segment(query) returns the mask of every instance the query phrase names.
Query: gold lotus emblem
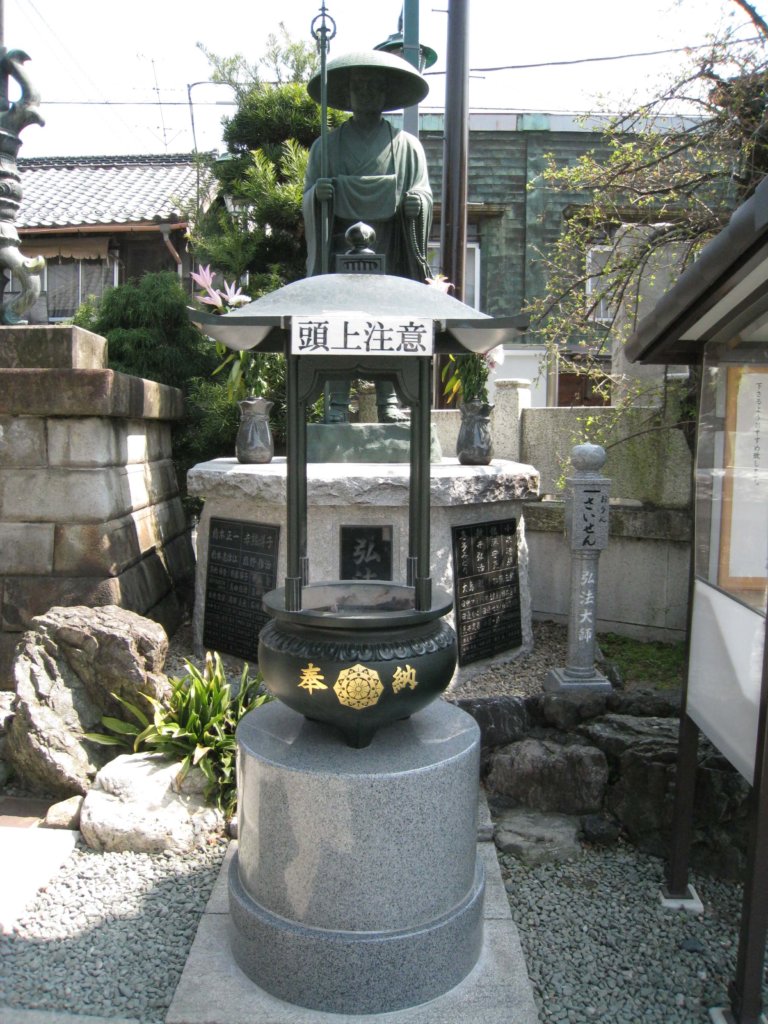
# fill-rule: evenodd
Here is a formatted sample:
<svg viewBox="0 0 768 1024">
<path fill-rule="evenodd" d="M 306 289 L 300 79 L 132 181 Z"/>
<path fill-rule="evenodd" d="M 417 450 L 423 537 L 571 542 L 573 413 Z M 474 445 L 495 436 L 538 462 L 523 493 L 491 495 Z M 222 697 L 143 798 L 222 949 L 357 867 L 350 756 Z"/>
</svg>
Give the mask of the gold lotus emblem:
<svg viewBox="0 0 768 1024">
<path fill-rule="evenodd" d="M 341 671 L 333 688 L 341 704 L 359 710 L 376 704 L 384 689 L 377 672 L 361 664 L 357 664 Z"/>
</svg>

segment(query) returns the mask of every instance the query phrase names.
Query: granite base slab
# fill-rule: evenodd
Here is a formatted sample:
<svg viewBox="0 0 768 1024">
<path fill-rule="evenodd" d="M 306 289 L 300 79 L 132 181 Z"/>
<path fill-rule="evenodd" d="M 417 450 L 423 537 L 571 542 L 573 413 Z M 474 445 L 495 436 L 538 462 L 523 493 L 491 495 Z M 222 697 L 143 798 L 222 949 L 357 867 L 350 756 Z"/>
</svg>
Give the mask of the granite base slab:
<svg viewBox="0 0 768 1024">
<path fill-rule="evenodd" d="M 513 922 L 493 843 L 479 841 L 476 853 L 485 870 L 486 884 L 483 914 L 483 944 L 479 960 L 468 976 L 451 990 L 425 1004 L 382 1014 L 359 1015 L 327 1013 L 290 1004 L 266 993 L 239 969 L 232 954 L 229 936 L 228 875 L 237 844 L 232 843 L 201 921 L 186 964 L 166 1017 L 166 1024 L 540 1024 L 516 926 Z"/>
</svg>

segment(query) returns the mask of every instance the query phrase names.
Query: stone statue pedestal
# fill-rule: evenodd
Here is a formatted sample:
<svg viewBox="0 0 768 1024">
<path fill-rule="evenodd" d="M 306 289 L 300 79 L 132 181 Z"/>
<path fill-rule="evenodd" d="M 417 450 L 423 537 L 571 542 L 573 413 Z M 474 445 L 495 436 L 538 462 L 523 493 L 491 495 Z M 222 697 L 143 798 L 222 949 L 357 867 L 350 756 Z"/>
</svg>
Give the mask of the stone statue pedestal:
<svg viewBox="0 0 768 1024">
<path fill-rule="evenodd" d="M 385 527 L 391 529 L 391 577 L 396 581 L 406 580 L 409 526 L 408 517 L 409 467 L 405 463 L 310 463 L 307 468 L 309 582 L 343 578 L 341 534 L 343 528 Z M 534 467 L 497 458 L 488 466 L 462 466 L 452 457 L 431 466 L 431 565 L 433 586 L 450 594 L 454 591 L 452 528 L 516 519 L 517 529 L 522 646 L 493 658 L 511 660 L 532 647 L 531 603 L 528 576 L 528 556 L 523 520 L 525 504 L 537 493 L 538 475 Z M 207 589 L 212 547 L 210 540 L 211 522 L 216 518 L 280 527 L 275 586 L 282 587 L 286 573 L 286 459 L 277 457 L 266 465 L 243 465 L 235 459 L 219 459 L 197 465 L 188 472 L 188 494 L 206 499 L 197 533 L 197 567 L 194 621 L 196 650 L 202 651 L 204 646 Z M 466 681 L 489 664 L 485 659 L 458 668 L 454 683 Z M 232 654 L 214 638 L 209 648 Z M 252 627 L 254 648 L 260 626 Z"/>
<path fill-rule="evenodd" d="M 365 750 L 349 748 L 328 730 L 275 701 L 246 716 L 238 727 L 239 787 L 239 845 L 229 875 L 232 952 L 240 968 L 262 989 L 287 1002 L 326 1012 L 353 1014 L 384 1013 L 427 1002 L 453 988 L 471 972 L 481 952 L 484 871 L 476 850 L 480 736 L 475 720 L 454 706 L 438 699 L 413 717 L 380 730 Z"/>
</svg>

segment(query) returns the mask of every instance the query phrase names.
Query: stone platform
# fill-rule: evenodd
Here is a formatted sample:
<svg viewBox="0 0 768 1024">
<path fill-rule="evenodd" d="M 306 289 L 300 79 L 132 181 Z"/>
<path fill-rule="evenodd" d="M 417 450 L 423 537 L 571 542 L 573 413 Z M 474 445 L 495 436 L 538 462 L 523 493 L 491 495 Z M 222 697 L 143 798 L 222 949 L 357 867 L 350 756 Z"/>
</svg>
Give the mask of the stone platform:
<svg viewBox="0 0 768 1024">
<path fill-rule="evenodd" d="M 539 1024 L 538 1016 L 516 926 L 513 922 L 489 828 L 480 823 L 484 841 L 477 842 L 477 855 L 484 867 L 486 880 L 483 914 L 483 945 L 478 962 L 468 976 L 452 990 L 420 1006 L 383 1014 L 356 1015 L 328 1013 L 301 1008 L 269 995 L 246 976 L 237 965 L 231 952 L 227 878 L 238 844 L 232 843 L 198 929 L 190 954 L 166 1018 L 166 1024 Z"/>
</svg>

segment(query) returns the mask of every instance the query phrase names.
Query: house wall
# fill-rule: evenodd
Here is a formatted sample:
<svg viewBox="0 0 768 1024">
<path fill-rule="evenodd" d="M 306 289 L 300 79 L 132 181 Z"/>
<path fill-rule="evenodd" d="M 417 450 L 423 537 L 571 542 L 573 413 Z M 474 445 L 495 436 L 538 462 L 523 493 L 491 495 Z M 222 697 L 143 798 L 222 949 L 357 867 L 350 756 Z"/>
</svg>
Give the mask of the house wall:
<svg viewBox="0 0 768 1024">
<path fill-rule="evenodd" d="M 581 193 L 550 190 L 540 181 L 550 153 L 559 165 L 571 164 L 587 151 L 601 148 L 601 136 L 595 131 L 562 130 L 557 119 L 543 115 L 534 120 L 519 116 L 513 120 L 514 128 L 470 129 L 468 163 L 468 220 L 477 222 L 481 252 L 481 309 L 492 315 L 509 315 L 519 312 L 525 302 L 546 292 L 545 269 L 539 255 L 559 237 L 562 229 L 563 211 L 572 204 L 586 201 Z M 443 132 L 426 129 L 421 135 L 428 161 L 431 185 L 437 207 L 442 201 Z"/>
</svg>

